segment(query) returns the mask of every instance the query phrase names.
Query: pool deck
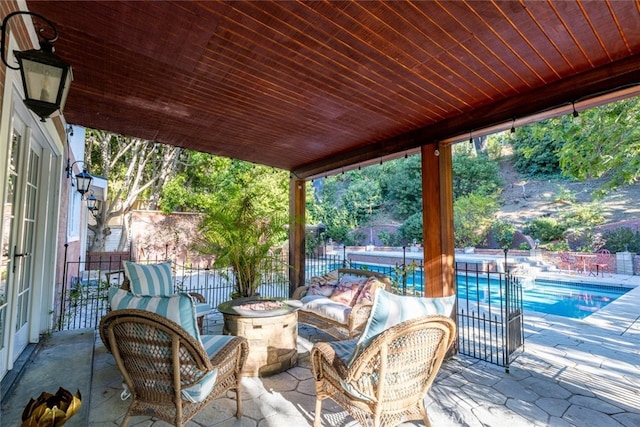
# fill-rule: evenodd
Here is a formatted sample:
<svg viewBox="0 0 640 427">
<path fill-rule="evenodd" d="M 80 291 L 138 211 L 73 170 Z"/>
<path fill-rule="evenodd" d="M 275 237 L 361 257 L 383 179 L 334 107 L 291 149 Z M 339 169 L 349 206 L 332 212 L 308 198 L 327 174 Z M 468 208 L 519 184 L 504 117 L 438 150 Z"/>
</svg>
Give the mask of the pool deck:
<svg viewBox="0 0 640 427">
<path fill-rule="evenodd" d="M 525 349 L 511 365 L 508 373 L 502 368 L 460 354 L 445 362 L 426 398 L 429 415 L 433 426 L 510 426 L 576 426 L 581 427 L 640 426 L 640 276 L 616 276 L 597 278 L 553 273 L 553 279 L 583 280 L 589 282 L 621 284 L 636 288 L 582 321 L 525 311 Z M 43 390 L 54 392 L 60 384 L 73 391 L 79 387 L 85 396 L 82 409 L 66 426 L 117 426 L 130 402 L 120 400 L 121 379 L 112 359 L 93 330 L 56 332 L 42 345 L 2 407 L 0 425 L 18 426 L 20 414 L 29 397 L 35 397 Z M 193 427 L 216 426 L 227 427 L 307 426 L 313 424 L 315 392 L 309 361 L 309 351 L 314 342 L 332 339 L 311 327 L 300 326 L 298 342 L 299 359 L 297 366 L 285 372 L 264 378 L 244 378 L 242 396 L 245 415 L 240 419 L 233 417 L 234 400 L 229 396 L 217 400 L 186 426 Z M 322 422 L 324 426 L 358 426 L 342 409 L 328 400 L 323 405 Z M 162 427 L 167 423 L 143 417 L 134 417 L 130 425 Z M 220 316 L 208 316 L 206 326 L 211 333 L 218 333 L 221 327 Z M 421 426 L 423 422 L 409 422 L 401 426 Z"/>
</svg>

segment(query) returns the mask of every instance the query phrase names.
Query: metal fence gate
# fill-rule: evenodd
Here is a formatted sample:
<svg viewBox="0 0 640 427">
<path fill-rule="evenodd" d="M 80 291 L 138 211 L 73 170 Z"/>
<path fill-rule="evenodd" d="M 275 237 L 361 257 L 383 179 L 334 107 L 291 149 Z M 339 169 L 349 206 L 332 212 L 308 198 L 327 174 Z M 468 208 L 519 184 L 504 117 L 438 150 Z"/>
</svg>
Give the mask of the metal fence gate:
<svg viewBox="0 0 640 427">
<path fill-rule="evenodd" d="M 458 340 L 458 352 L 508 369 L 518 351 L 524 348 L 522 296 L 522 287 L 518 278 L 507 271 L 496 271 L 480 264 L 456 262 L 456 275 Z M 56 319 L 56 329 L 61 330 L 98 327 L 100 320 L 108 310 L 109 289 L 119 287 L 124 277 L 122 271 L 122 259 L 129 260 L 129 253 L 90 258 L 86 262 L 70 261 L 65 263 Z M 361 268 L 380 272 L 392 278 L 394 294 L 424 296 L 423 266 L 415 261 L 408 262 L 404 255 L 396 265 L 367 264 L 360 261 L 351 261 L 345 250 L 333 255 L 307 259 L 306 279 L 342 267 Z M 229 300 L 234 285 L 228 280 L 230 272 L 203 268 L 192 268 L 172 263 L 175 290 L 197 292 L 203 295 L 208 303 L 215 309 L 221 303 Z M 274 267 L 259 290 L 261 296 L 274 297 L 288 297 L 289 290 L 287 270 Z M 159 262 L 164 260 L 146 260 L 141 262 Z"/>
</svg>

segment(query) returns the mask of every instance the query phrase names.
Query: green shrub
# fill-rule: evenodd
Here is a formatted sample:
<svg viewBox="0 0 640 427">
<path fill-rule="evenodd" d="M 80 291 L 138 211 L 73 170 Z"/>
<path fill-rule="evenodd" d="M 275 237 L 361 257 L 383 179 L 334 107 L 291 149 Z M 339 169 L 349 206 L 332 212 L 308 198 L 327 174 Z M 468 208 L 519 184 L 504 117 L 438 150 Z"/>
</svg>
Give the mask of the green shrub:
<svg viewBox="0 0 640 427">
<path fill-rule="evenodd" d="M 498 205 L 495 197 L 484 196 L 473 193 L 455 200 L 454 205 L 454 240 L 457 247 L 478 247 L 485 245 L 488 229 Z"/>
<path fill-rule="evenodd" d="M 523 230 L 524 234 L 530 235 L 535 239 L 539 239 L 543 244 L 563 239 L 566 228 L 558 222 L 555 218 L 547 217 L 538 217 L 533 220 L 524 227 Z"/>
<path fill-rule="evenodd" d="M 398 245 L 400 239 L 399 238 L 398 234 L 386 231 L 383 230 L 378 233 L 377 236 L 383 244 L 383 245 L 388 246 L 394 246 Z"/>
<path fill-rule="evenodd" d="M 611 253 L 627 251 L 634 253 L 640 252 L 640 231 L 636 230 L 635 231 L 627 227 L 622 227 L 616 229 L 605 231 L 603 234 L 603 238 L 605 242 L 604 248 L 608 249 Z"/>
<path fill-rule="evenodd" d="M 408 217 L 406 221 L 399 227 L 398 231 L 399 243 L 406 243 L 414 240 L 421 241 L 423 240 L 423 212 L 418 212 Z"/>
<path fill-rule="evenodd" d="M 562 214 L 561 221 L 568 231 L 579 233 L 583 233 L 593 229 L 594 227 L 603 223 L 604 219 L 601 206 L 595 203 L 590 203 L 577 206 L 577 207 Z"/>
<path fill-rule="evenodd" d="M 501 249 L 508 249 L 512 247 L 514 235 L 516 230 L 513 224 L 503 219 L 497 219 L 492 222 L 490 229 L 492 237 Z"/>
<path fill-rule="evenodd" d="M 453 182 L 454 200 L 472 193 L 483 195 L 491 195 L 499 193 L 502 186 L 502 182 L 499 175 L 499 166 L 498 162 L 491 160 L 488 156 L 484 155 L 472 156 L 466 153 L 453 156 L 452 169 L 453 167 Z"/>
</svg>

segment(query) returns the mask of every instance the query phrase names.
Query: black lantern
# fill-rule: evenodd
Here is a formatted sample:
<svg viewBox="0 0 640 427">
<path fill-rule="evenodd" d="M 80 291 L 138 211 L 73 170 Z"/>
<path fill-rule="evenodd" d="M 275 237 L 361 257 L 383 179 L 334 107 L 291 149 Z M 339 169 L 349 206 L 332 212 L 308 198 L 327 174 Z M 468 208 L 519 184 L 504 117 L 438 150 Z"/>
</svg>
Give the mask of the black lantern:
<svg viewBox="0 0 640 427">
<path fill-rule="evenodd" d="M 93 175 L 89 174 L 85 168 L 83 171 L 75 175 L 75 183 L 76 189 L 81 195 L 81 197 L 84 197 L 84 194 L 88 192 L 91 185 L 93 179 Z M 73 173 L 73 166 L 78 163 L 84 163 L 84 161 L 78 161 L 71 163 L 68 158 L 66 168 L 67 178 L 71 178 Z M 73 180 L 71 185 L 74 186 Z"/>
<path fill-rule="evenodd" d="M 98 200 L 96 198 L 93 194 L 89 194 L 91 195 L 87 198 L 87 207 L 92 213 L 97 210 L 98 210 L 97 204 Z"/>
<path fill-rule="evenodd" d="M 77 190 L 82 196 L 89 190 L 93 178 L 94 177 L 85 170 L 84 168 L 83 172 L 79 173 L 75 175 L 76 180 Z"/>
<path fill-rule="evenodd" d="M 58 37 L 57 30 L 52 22 L 41 16 L 32 12 L 22 11 L 16 11 L 6 16 L 2 22 L 1 51 L 2 60 L 9 69 L 20 70 L 25 96 L 25 105 L 39 116 L 42 122 L 56 111 L 63 109 L 72 79 L 71 66 L 54 54 L 52 44 Z M 34 16 L 44 21 L 53 31 L 53 36 L 49 38 L 42 36 L 43 32 L 39 30 L 38 34 L 42 38 L 40 50 L 14 51 L 19 67 L 13 67 L 6 62 L 4 50 L 8 19 L 19 14 L 26 14 Z"/>
</svg>

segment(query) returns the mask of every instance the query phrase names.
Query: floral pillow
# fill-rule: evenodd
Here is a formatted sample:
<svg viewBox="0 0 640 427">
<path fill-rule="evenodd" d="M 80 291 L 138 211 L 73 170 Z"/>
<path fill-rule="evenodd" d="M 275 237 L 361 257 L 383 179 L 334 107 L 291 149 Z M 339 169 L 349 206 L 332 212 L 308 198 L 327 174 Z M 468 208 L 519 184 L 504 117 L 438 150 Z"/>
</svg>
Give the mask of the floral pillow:
<svg viewBox="0 0 640 427">
<path fill-rule="evenodd" d="M 367 280 L 367 279 L 360 276 L 343 275 L 340 279 L 333 294 L 330 297 L 331 300 L 351 306 L 355 305 L 357 299 L 359 294 Z"/>
<path fill-rule="evenodd" d="M 373 302 L 374 293 L 371 291 L 377 288 L 384 288 L 376 277 L 370 277 L 362 287 L 361 292 L 359 293 L 355 304 L 359 304 L 367 302 Z"/>
<path fill-rule="evenodd" d="M 329 298 L 333 301 L 351 306 L 354 304 L 361 289 L 360 283 L 356 282 L 349 282 L 345 283 L 339 283 Z"/>
<path fill-rule="evenodd" d="M 335 274 L 331 273 L 324 274 L 326 275 L 312 277 L 310 280 L 310 284 L 306 295 L 319 295 L 327 297 L 330 297 L 334 291 L 336 286 L 337 278 Z"/>
</svg>

